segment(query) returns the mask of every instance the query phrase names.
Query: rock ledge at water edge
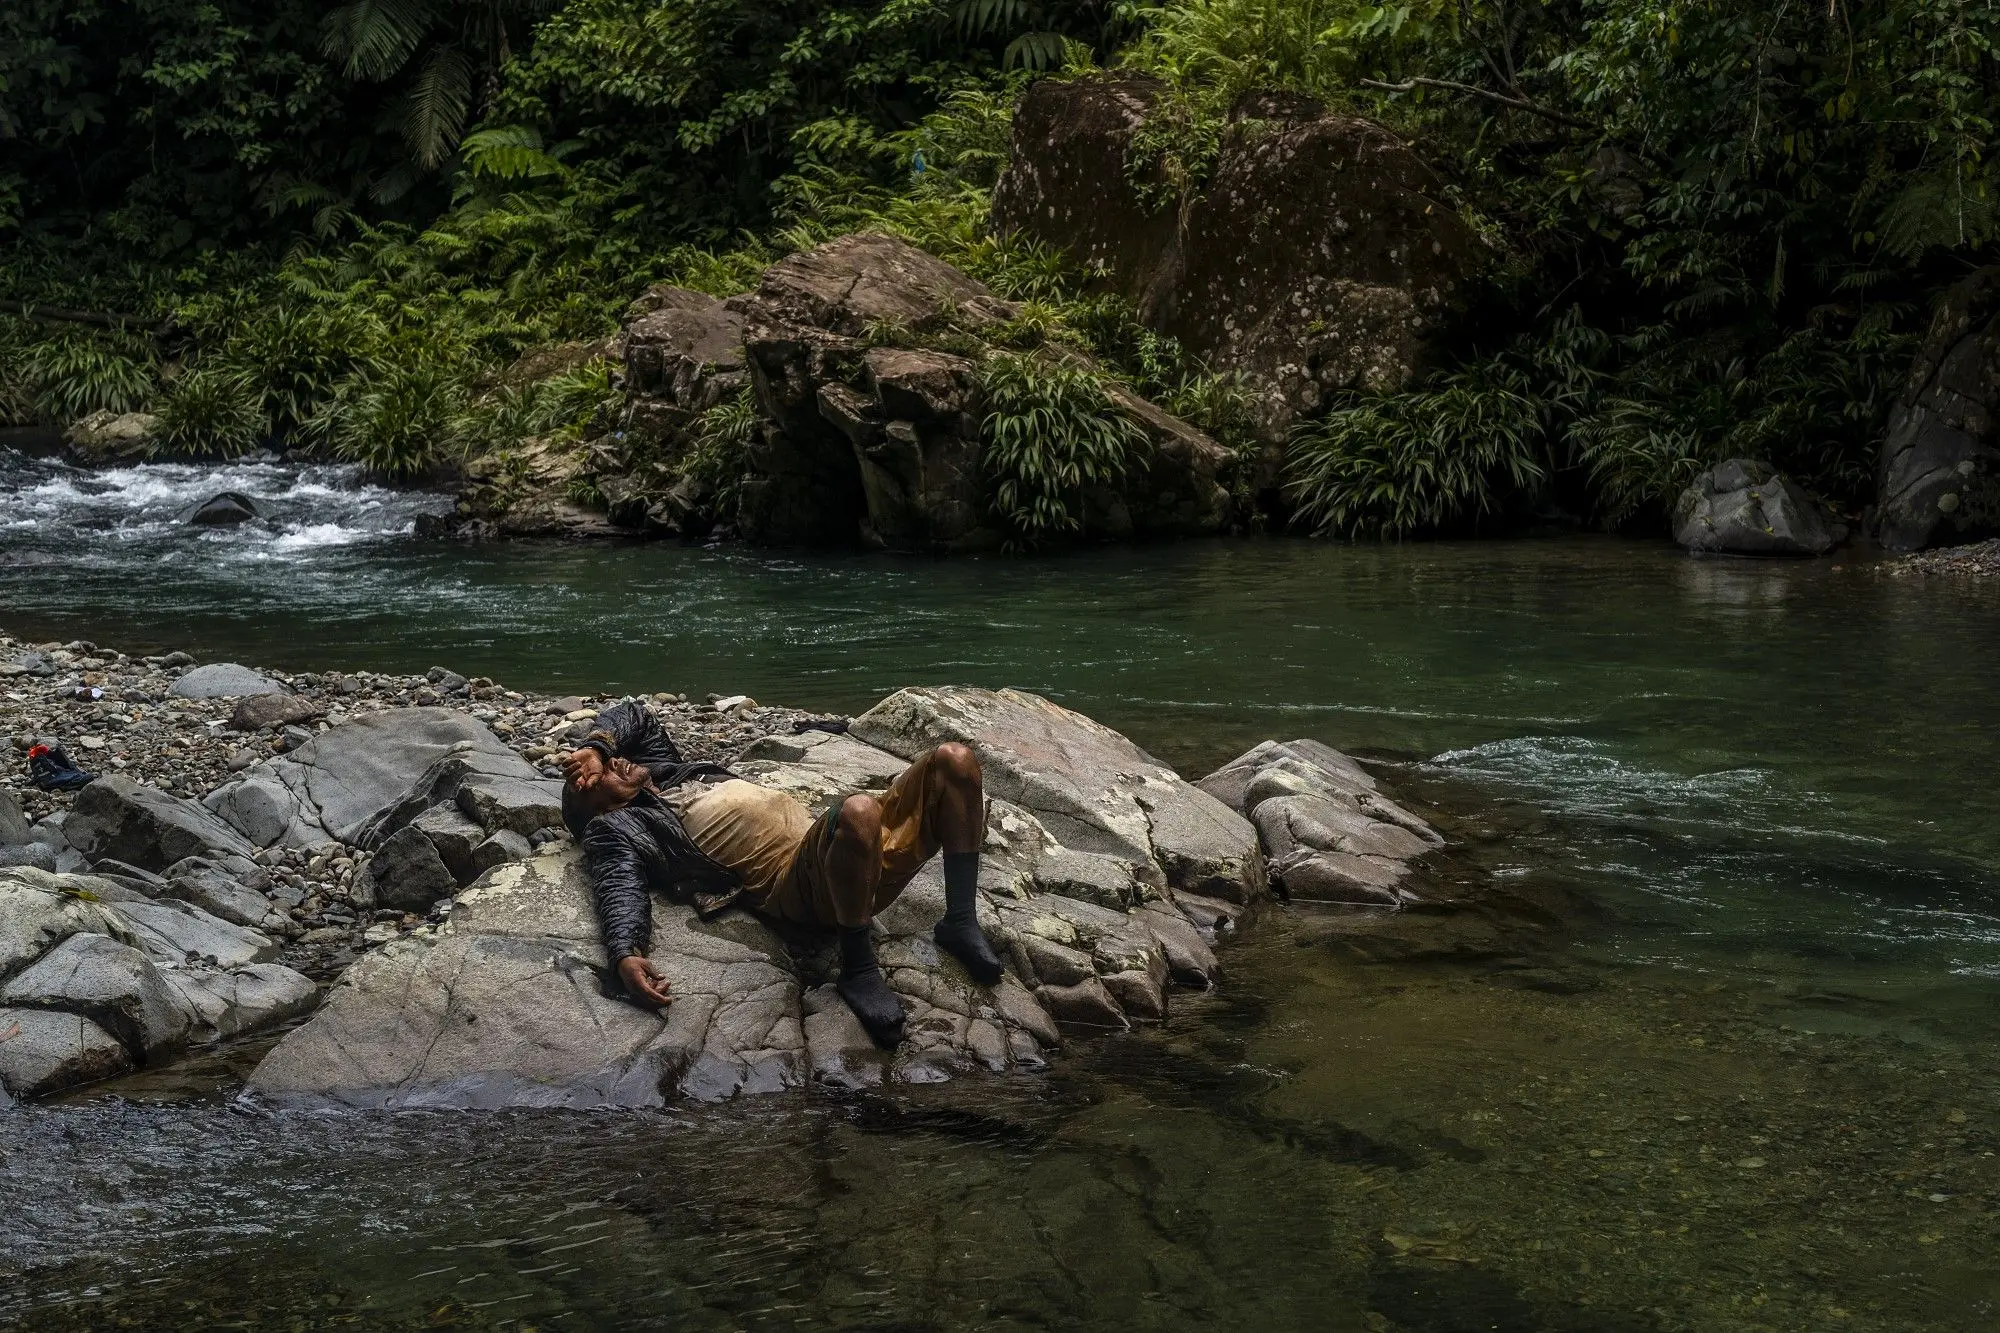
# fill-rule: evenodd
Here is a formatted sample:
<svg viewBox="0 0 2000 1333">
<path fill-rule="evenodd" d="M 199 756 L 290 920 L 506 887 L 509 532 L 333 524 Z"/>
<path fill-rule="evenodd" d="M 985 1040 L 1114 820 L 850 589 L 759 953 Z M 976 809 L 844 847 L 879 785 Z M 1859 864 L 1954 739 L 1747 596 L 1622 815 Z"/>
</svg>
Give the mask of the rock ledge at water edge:
<svg viewBox="0 0 2000 1333">
<path fill-rule="evenodd" d="M 1070 1036 L 1162 1019 L 1176 987 L 1206 988 L 1219 975 L 1212 942 L 1268 890 L 1256 827 L 1112 730 L 1028 693 L 946 688 L 902 690 L 853 722 L 850 735 L 771 736 L 750 746 L 733 764 L 739 773 L 820 807 L 851 792 L 882 789 L 915 753 L 948 740 L 969 743 L 980 756 L 990 794 L 979 919 L 1008 968 L 999 985 L 978 987 L 929 940 L 943 903 L 942 875 L 934 862 L 877 921 L 878 954 L 910 1013 L 903 1045 L 878 1052 L 831 988 L 835 960 L 825 937 L 780 932 L 740 909 L 703 921 L 691 908 L 657 898 L 651 954 L 678 999 L 660 1015 L 613 998 L 581 856 L 567 844 L 488 870 L 456 897 L 446 925 L 432 937 L 402 941 L 361 961 L 340 980 L 318 1017 L 289 1034 L 252 1075 L 251 1089 L 277 1102 L 366 1106 L 647 1106 L 675 1098 L 710 1100 L 821 1083 L 847 1087 L 947 1079 L 978 1070 L 1038 1069 Z"/>
</svg>

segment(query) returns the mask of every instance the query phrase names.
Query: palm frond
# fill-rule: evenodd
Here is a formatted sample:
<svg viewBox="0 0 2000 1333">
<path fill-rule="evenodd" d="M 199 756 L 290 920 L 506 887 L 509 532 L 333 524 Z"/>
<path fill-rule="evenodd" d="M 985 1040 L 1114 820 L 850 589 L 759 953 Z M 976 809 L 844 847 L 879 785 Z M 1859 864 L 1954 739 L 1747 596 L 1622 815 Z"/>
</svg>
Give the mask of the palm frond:
<svg viewBox="0 0 2000 1333">
<path fill-rule="evenodd" d="M 348 77 L 378 81 L 388 79 L 404 67 L 416 51 L 440 13 L 436 0 L 351 0 L 328 13 L 322 25 L 322 51 L 342 61 Z"/>
</svg>

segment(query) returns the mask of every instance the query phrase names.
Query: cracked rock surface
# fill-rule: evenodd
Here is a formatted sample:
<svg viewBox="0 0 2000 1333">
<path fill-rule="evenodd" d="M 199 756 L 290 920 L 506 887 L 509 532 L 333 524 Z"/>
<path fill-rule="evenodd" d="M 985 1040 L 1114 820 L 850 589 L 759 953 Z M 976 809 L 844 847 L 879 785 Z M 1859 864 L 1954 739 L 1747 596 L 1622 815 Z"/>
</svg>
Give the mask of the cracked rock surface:
<svg viewBox="0 0 2000 1333">
<path fill-rule="evenodd" d="M 1269 875 L 1292 900 L 1398 908 L 1416 900 L 1404 884 L 1416 859 L 1444 845 L 1444 840 L 1429 824 L 1380 793 L 1375 779 L 1350 757 L 1319 742 L 1303 739 L 1286 742 L 1264 741 L 1195 785 L 1253 822 L 1269 862 Z"/>
<path fill-rule="evenodd" d="M 317 996 L 312 980 L 272 961 L 279 951 L 268 935 L 221 920 L 184 901 L 148 899 L 109 877 L 14 868 L 0 872 L 0 1087 L 13 1096 L 33 1096 L 105 1078 L 170 1057 L 180 1050 L 267 1027 L 305 1011 Z"/>
<path fill-rule="evenodd" d="M 442 928 L 371 955 L 348 972 L 313 1021 L 287 1035 L 253 1074 L 251 1087 L 276 1101 L 377 1106 L 655 1105 L 677 1097 L 711 1100 L 822 1083 L 846 1087 L 940 1081 L 973 1072 L 1039 1068 L 1071 1032 L 1114 1029 L 1165 1017 L 1173 985 L 1205 987 L 1215 978 L 1214 933 L 1265 890 L 1253 827 L 1109 729 L 1029 694 L 956 689 L 900 691 L 853 724 L 853 735 L 772 736 L 747 747 L 735 770 L 819 807 L 856 791 L 884 789 L 912 755 L 948 739 L 973 743 L 985 765 L 990 793 L 979 921 L 1009 968 L 998 985 L 979 987 L 929 937 L 945 901 L 940 866 L 929 864 L 876 923 L 878 957 L 909 1013 L 903 1043 L 891 1052 L 876 1049 L 836 993 L 830 937 L 778 929 L 737 908 L 704 922 L 691 908 L 659 897 L 650 952 L 676 1000 L 657 1015 L 612 997 L 587 877 L 575 848 L 553 844 L 531 859 L 493 868 L 458 895 Z M 1079 862 L 1100 880 L 1100 902 L 1065 892 L 1088 880 Z"/>
</svg>

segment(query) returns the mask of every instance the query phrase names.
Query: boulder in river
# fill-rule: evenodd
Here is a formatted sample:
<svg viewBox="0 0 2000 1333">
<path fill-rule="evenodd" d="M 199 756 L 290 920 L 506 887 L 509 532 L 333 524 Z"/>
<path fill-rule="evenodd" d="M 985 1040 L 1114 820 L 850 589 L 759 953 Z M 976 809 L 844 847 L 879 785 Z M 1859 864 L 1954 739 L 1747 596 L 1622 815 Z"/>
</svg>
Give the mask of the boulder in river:
<svg viewBox="0 0 2000 1333">
<path fill-rule="evenodd" d="M 233 663 L 214 663 L 192 668 L 175 680 L 168 690 L 170 696 L 192 699 L 236 698 L 255 695 L 289 693 L 284 685 L 246 667 Z"/>
<path fill-rule="evenodd" d="M 1218 372 L 1241 372 L 1260 393 L 1259 432 L 1272 443 L 1343 389 L 1393 390 L 1412 380 L 1484 259 L 1484 248 L 1448 199 L 1444 182 L 1406 142 L 1384 127 L 1295 96 L 1250 94 L 1234 108 L 1207 182 L 1191 200 L 1173 199 L 1158 179 L 1148 200 L 1133 177 L 1136 140 L 1164 91 L 1157 80 L 1130 74 L 1096 74 L 1076 79 L 1045 79 L 1030 86 L 1015 112 L 1011 159 L 992 196 L 995 229 L 1062 248 L 1134 305 L 1141 323 L 1174 337 Z"/>
<path fill-rule="evenodd" d="M 78 461 L 88 465 L 104 465 L 135 462 L 151 456 L 159 442 L 160 420 L 156 415 L 140 412 L 117 413 L 107 410 L 99 410 L 88 414 L 74 422 L 64 431 L 63 442 Z"/>
<path fill-rule="evenodd" d="M 1924 342 L 1914 358 L 1902 396 L 1890 416 L 1879 459 L 1876 511 L 1877 534 L 1883 547 L 1898 552 L 1971 541 L 2000 531 L 2000 265 L 1988 265 L 1966 276 L 1948 290 L 1938 306 Z"/>
<path fill-rule="evenodd" d="M 1302 739 L 1285 742 L 1265 741 L 1198 782 L 1201 789 L 1253 822 L 1270 863 L 1270 874 L 1291 899 L 1398 908 L 1415 899 L 1403 885 L 1414 860 L 1443 845 L 1443 840 L 1425 821 L 1381 794 L 1374 778 L 1349 756 L 1315 741 Z"/>
<path fill-rule="evenodd" d="M 929 938 L 944 901 L 941 869 L 934 860 L 876 922 L 878 956 L 910 1013 L 901 1047 L 878 1052 L 831 988 L 836 965 L 830 937 L 781 931 L 739 909 L 705 921 L 683 904 L 656 898 L 651 955 L 677 999 L 659 1015 L 608 997 L 611 983 L 581 854 L 565 843 L 488 871 L 458 895 L 441 931 L 390 945 L 350 968 L 313 1020 L 288 1034 L 253 1074 L 250 1087 L 279 1102 L 371 1106 L 656 1105 L 671 1097 L 710 1100 L 819 1082 L 851 1087 L 886 1081 L 933 1082 L 973 1071 L 1039 1068 L 1065 1033 L 1156 1020 L 1167 1011 L 1171 984 L 1206 986 L 1216 973 L 1211 937 L 1195 921 L 1224 918 L 1235 908 L 1199 893 L 1262 894 L 1264 879 L 1252 826 L 1106 728 L 1028 694 L 908 690 L 872 710 L 866 733 L 913 751 L 953 739 L 969 740 L 985 762 L 990 800 L 979 921 L 1009 966 L 999 985 L 978 987 Z M 737 771 L 815 805 L 888 784 L 905 759 L 855 737 L 817 733 L 769 741 Z M 1095 857 L 1107 889 L 1101 902 L 1052 892 L 1051 870 L 1065 887 L 1080 880 L 1071 860 Z"/>
<path fill-rule="evenodd" d="M 1731 459 L 1708 470 L 1684 491 L 1675 508 L 1674 527 L 1676 541 L 1692 552 L 1707 554 L 1814 556 L 1824 554 L 1845 537 L 1845 528 L 1830 521 L 1821 506 L 1799 485 L 1761 463 Z"/>
<path fill-rule="evenodd" d="M 272 962 L 278 948 L 267 936 L 216 919 L 186 902 L 153 902 L 105 877 L 0 870 L 0 1086 L 15 1096 L 33 1096 L 115 1075 L 194 1043 L 208 1042 L 282 1021 L 310 1006 L 318 990 L 308 978 Z"/>
<path fill-rule="evenodd" d="M 239 492 L 223 491 L 195 506 L 184 515 L 184 522 L 198 526 L 233 526 L 263 517 L 263 511 L 254 499 Z"/>
</svg>

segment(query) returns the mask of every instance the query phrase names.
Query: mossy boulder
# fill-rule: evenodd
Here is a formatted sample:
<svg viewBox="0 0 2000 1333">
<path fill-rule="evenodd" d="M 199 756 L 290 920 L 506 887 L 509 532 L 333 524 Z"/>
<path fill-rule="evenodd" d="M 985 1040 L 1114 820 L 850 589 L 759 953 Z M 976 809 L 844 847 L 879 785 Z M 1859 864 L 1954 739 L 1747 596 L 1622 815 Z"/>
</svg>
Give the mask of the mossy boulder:
<svg viewBox="0 0 2000 1333">
<path fill-rule="evenodd" d="M 1143 323 L 1176 339 L 1219 371 L 1240 371 L 1260 393 L 1258 428 L 1274 442 L 1342 389 L 1397 389 L 1417 375 L 1487 258 L 1486 248 L 1447 199 L 1438 175 L 1399 136 L 1366 119 L 1329 113 L 1308 99 L 1267 95 L 1246 98 L 1234 109 L 1206 184 L 1186 201 L 1148 200 L 1140 187 L 1148 171 L 1135 143 L 1164 88 L 1142 75 L 1097 75 L 1036 83 L 1024 96 L 1014 119 L 1011 162 L 994 192 L 995 229 L 1059 246 L 1133 303 Z"/>
</svg>

